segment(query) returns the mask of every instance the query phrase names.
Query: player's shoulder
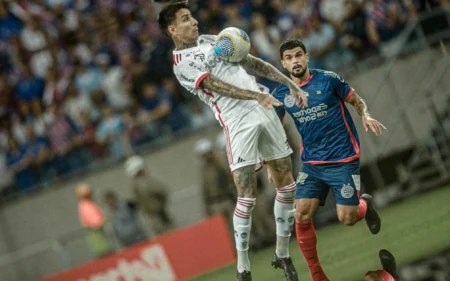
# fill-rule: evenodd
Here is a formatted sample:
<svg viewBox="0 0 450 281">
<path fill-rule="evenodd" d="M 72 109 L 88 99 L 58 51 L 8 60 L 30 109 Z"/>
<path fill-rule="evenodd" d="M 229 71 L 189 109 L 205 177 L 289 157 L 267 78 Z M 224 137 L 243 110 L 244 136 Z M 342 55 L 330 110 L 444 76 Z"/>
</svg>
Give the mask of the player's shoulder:
<svg viewBox="0 0 450 281">
<path fill-rule="evenodd" d="M 322 78 L 326 80 L 336 81 L 345 82 L 343 78 L 336 73 L 332 71 L 325 70 L 319 69 L 312 69 L 310 70 L 313 75 L 319 78 Z"/>
<path fill-rule="evenodd" d="M 272 92 L 272 95 L 277 98 L 282 97 L 287 93 L 290 93 L 289 88 L 285 85 L 281 84 L 275 88 Z"/>
</svg>

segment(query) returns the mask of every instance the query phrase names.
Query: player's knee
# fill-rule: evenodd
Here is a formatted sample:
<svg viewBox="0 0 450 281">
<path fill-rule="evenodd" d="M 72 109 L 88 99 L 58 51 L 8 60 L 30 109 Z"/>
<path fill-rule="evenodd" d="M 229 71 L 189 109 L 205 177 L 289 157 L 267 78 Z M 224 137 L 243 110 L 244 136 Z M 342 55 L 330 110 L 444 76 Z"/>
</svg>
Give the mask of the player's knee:
<svg viewBox="0 0 450 281">
<path fill-rule="evenodd" d="M 298 222 L 306 222 L 312 220 L 313 211 L 312 213 L 310 210 L 310 208 L 296 208 L 295 215 L 295 221 Z"/>
<path fill-rule="evenodd" d="M 377 281 L 381 280 L 379 276 L 374 272 L 372 271 L 370 271 L 365 275 L 364 280 L 365 281 Z"/>
<path fill-rule="evenodd" d="M 347 226 L 351 226 L 355 225 L 355 213 L 354 215 L 352 211 L 351 213 L 348 213 L 340 214 L 338 218 L 341 223 L 347 225 Z"/>
</svg>

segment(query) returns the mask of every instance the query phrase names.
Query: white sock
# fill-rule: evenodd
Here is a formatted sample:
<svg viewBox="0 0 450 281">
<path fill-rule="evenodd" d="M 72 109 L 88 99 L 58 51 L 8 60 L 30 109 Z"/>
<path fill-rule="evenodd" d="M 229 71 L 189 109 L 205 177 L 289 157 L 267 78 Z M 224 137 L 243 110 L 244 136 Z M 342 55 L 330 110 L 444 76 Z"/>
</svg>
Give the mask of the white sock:
<svg viewBox="0 0 450 281">
<path fill-rule="evenodd" d="M 256 202 L 256 198 L 246 198 L 238 197 L 238 201 L 235 210 L 233 218 L 234 232 L 235 236 L 235 240 L 237 252 L 237 268 L 239 272 L 250 271 L 250 263 L 248 255 L 250 233 L 251 231 L 251 214 Z"/>
<path fill-rule="evenodd" d="M 296 183 L 294 182 L 287 186 L 277 189 L 277 194 L 275 199 L 274 212 L 275 217 L 276 221 L 276 232 L 277 236 L 276 251 L 276 255 L 281 258 L 289 257 L 289 242 L 291 234 L 292 229 L 294 225 L 294 215 L 295 211 L 294 206 L 294 196 L 296 188 Z"/>
</svg>

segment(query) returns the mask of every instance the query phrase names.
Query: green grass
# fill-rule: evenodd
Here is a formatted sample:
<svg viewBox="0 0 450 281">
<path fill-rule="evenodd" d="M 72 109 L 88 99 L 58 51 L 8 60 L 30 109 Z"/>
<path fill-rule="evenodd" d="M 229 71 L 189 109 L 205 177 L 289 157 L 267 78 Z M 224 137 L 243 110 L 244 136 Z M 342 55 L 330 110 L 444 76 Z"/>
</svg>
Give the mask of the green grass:
<svg viewBox="0 0 450 281">
<path fill-rule="evenodd" d="M 435 253 L 450 246 L 450 187 L 439 190 L 416 197 L 384 209 L 380 213 L 382 220 L 382 230 L 378 235 L 372 236 L 364 222 L 360 223 L 353 227 L 348 227 L 341 225 L 335 225 L 318 230 L 318 249 L 322 265 L 329 278 L 336 281 L 357 280 L 362 280 L 363 275 L 369 270 L 375 270 L 380 268 L 378 257 L 378 251 L 382 248 L 388 249 L 396 256 L 398 264 L 404 264 Z M 274 270 L 269 264 L 274 251 L 274 247 L 261 251 L 251 256 L 253 281 L 281 281 L 285 280 L 282 270 Z M 235 280 L 235 263 L 222 269 L 198 277 L 191 280 L 200 281 L 224 281 Z M 300 281 L 310 280 L 309 273 L 303 258 L 297 246 L 295 239 L 291 239 L 290 252 L 299 274 Z"/>
</svg>

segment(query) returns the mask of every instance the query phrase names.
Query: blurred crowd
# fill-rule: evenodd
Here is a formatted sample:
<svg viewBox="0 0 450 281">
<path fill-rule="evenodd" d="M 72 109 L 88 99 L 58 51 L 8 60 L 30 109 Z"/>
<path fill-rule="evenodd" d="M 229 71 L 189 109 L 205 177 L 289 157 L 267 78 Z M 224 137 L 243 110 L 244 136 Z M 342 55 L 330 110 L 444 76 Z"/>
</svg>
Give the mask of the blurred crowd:
<svg viewBox="0 0 450 281">
<path fill-rule="evenodd" d="M 212 112 L 180 88 L 172 73 L 172 41 L 161 34 L 156 23 L 159 6 L 149 0 L 2 0 L 0 4 L 0 186 L 13 186 L 14 191 L 25 192 L 57 177 L 81 170 L 89 164 L 106 159 L 123 160 L 141 145 L 164 139 L 182 132 L 204 127 L 215 121 Z M 302 38 L 311 56 L 310 66 L 334 70 L 377 53 L 383 43 L 388 42 L 397 36 L 409 18 L 433 7 L 448 5 L 448 0 L 210 0 L 206 1 L 191 1 L 202 33 L 218 33 L 223 27 L 234 26 L 246 30 L 250 35 L 254 54 L 275 64 L 279 63 L 278 44 L 285 38 L 291 36 Z M 264 80 L 260 80 L 270 87 L 274 85 Z"/>
</svg>

